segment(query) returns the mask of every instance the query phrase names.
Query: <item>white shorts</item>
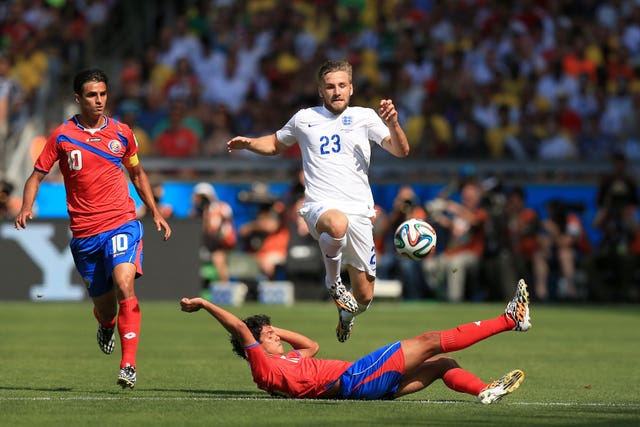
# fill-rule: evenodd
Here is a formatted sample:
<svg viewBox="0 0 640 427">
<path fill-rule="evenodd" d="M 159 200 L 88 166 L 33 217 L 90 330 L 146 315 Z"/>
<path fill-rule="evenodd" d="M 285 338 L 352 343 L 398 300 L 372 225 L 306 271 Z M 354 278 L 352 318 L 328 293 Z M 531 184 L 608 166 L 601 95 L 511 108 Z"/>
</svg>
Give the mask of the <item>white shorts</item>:
<svg viewBox="0 0 640 427">
<path fill-rule="evenodd" d="M 376 255 L 373 237 L 373 225 L 372 218 L 366 215 L 358 214 L 344 214 L 348 217 L 349 224 L 346 235 L 347 239 L 346 246 L 343 250 L 342 257 L 342 263 L 350 265 L 359 270 L 365 272 L 372 277 L 376 278 Z M 304 219 L 309 229 L 311 235 L 318 241 L 319 236 L 316 227 L 319 217 L 325 212 L 333 207 L 314 202 L 305 202 L 299 211 L 299 215 Z"/>
</svg>

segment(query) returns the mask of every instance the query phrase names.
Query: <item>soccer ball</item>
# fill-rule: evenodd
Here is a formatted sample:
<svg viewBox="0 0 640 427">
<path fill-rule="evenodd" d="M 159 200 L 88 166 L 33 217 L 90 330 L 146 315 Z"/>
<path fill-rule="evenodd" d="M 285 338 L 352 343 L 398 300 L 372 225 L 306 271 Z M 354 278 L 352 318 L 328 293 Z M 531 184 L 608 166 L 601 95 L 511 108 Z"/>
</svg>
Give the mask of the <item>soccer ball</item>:
<svg viewBox="0 0 640 427">
<path fill-rule="evenodd" d="M 396 250 L 399 254 L 404 255 L 414 260 L 418 260 L 423 258 L 428 255 L 435 246 L 437 241 L 436 232 L 430 224 L 423 220 L 414 218 L 405 221 L 399 225 L 394 234 L 394 245 Z"/>
</svg>

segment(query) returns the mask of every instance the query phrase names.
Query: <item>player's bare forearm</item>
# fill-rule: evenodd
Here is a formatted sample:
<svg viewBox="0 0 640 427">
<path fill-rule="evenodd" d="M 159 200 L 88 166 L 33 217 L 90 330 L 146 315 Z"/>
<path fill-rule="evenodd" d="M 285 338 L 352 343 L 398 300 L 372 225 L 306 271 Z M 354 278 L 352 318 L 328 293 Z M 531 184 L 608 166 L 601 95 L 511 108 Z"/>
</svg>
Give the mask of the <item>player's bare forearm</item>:
<svg viewBox="0 0 640 427">
<path fill-rule="evenodd" d="M 312 357 L 316 355 L 319 350 L 319 344 L 315 341 L 299 333 L 285 329 L 273 326 L 274 330 L 281 340 L 288 343 L 306 357 Z"/>
<path fill-rule="evenodd" d="M 182 298 L 180 302 L 181 310 L 189 313 L 198 311 L 203 308 L 208 312 L 231 334 L 239 337 L 243 346 L 248 346 L 255 343 L 256 341 L 251 332 L 243 321 L 235 315 L 220 307 L 202 298 Z"/>
<path fill-rule="evenodd" d="M 27 180 L 24 187 L 22 206 L 15 219 L 14 226 L 17 229 L 26 228 L 27 224 L 27 220 L 33 219 L 33 207 L 39 188 L 41 182 L 45 176 L 43 173 L 34 171 Z"/>
<path fill-rule="evenodd" d="M 160 212 L 154 198 L 147 174 L 146 173 L 139 164 L 128 168 L 132 184 L 140 198 L 147 208 L 152 214 L 155 225 L 158 232 L 163 232 L 163 239 L 167 240 L 170 238 L 172 231 L 170 226 Z"/>
<path fill-rule="evenodd" d="M 279 142 L 274 134 L 273 134 L 255 138 L 250 138 L 242 136 L 236 136 L 227 142 L 227 149 L 229 153 L 236 150 L 248 150 L 257 154 L 270 156 L 280 154 L 288 147 Z"/>
</svg>

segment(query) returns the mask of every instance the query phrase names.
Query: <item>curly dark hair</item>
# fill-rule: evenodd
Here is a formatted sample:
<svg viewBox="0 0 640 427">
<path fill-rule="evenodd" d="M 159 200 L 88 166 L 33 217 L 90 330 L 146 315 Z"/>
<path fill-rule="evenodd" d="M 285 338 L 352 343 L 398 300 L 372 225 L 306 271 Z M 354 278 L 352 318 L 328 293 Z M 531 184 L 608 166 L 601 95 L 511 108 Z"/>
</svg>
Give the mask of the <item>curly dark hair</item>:
<svg viewBox="0 0 640 427">
<path fill-rule="evenodd" d="M 269 316 L 262 314 L 257 314 L 243 319 L 243 321 L 247 326 L 251 332 L 254 338 L 259 342 L 260 340 L 260 336 L 263 326 L 271 326 L 271 320 Z M 230 341 L 233 348 L 233 352 L 239 356 L 244 359 L 246 358 L 245 354 L 244 347 L 240 341 L 238 336 L 234 335 L 230 335 Z"/>
</svg>

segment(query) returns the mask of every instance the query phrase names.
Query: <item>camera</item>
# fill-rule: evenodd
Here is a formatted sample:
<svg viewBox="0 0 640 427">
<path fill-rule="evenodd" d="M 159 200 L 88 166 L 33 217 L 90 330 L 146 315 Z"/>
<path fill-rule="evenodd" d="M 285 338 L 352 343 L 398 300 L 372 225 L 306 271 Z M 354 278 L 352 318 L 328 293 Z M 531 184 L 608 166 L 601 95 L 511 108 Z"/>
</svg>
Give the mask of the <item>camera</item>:
<svg viewBox="0 0 640 427">
<path fill-rule="evenodd" d="M 414 200 L 410 199 L 406 199 L 401 202 L 400 209 L 402 213 L 409 214 L 414 209 L 415 205 L 415 204 Z"/>
</svg>

